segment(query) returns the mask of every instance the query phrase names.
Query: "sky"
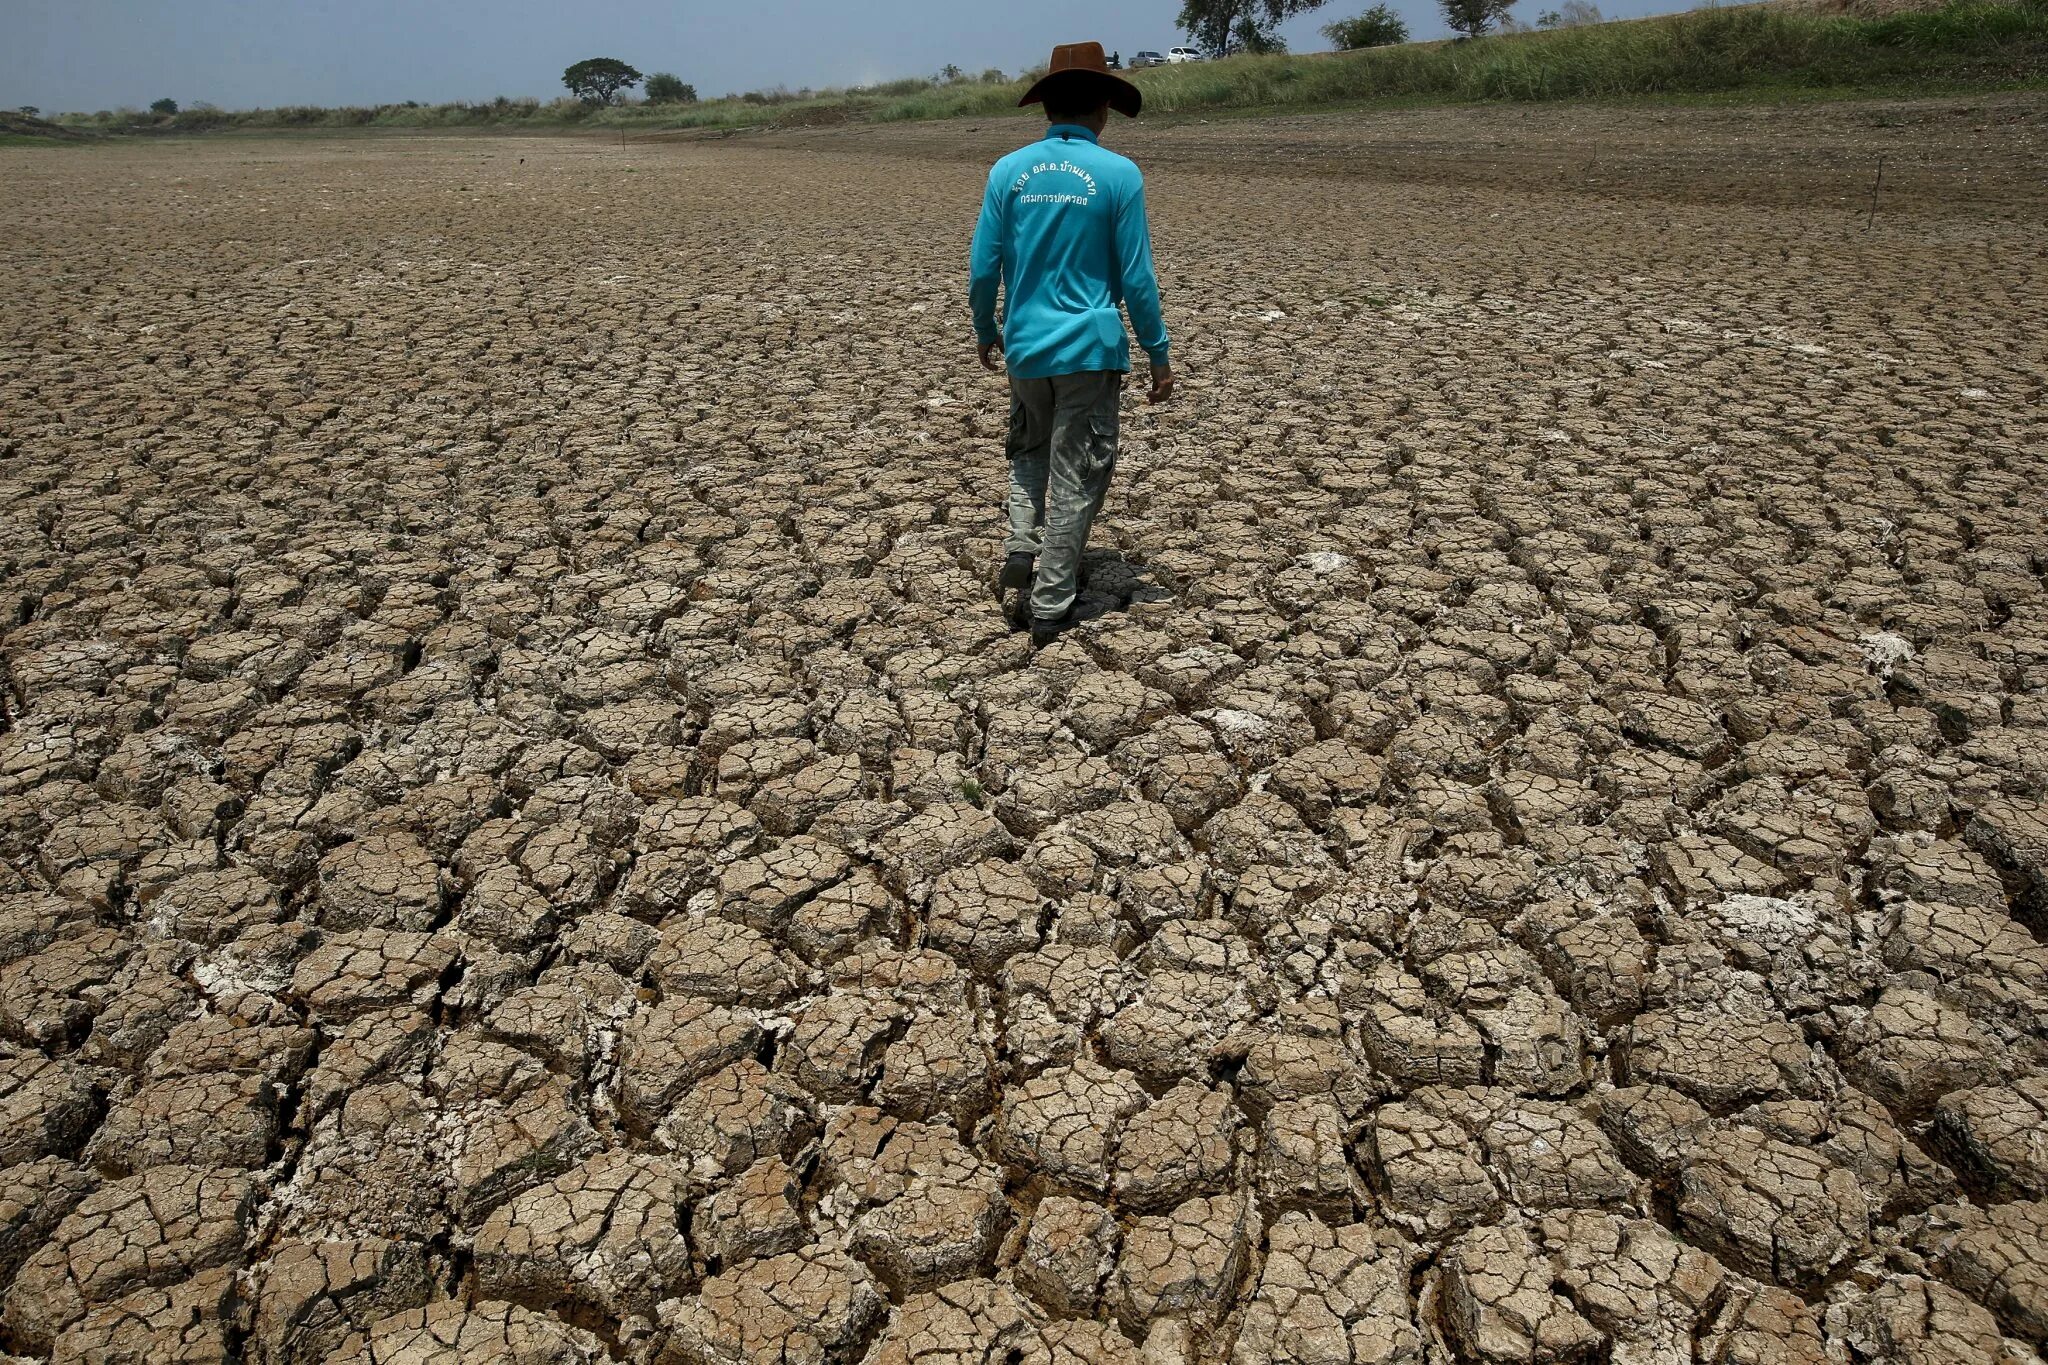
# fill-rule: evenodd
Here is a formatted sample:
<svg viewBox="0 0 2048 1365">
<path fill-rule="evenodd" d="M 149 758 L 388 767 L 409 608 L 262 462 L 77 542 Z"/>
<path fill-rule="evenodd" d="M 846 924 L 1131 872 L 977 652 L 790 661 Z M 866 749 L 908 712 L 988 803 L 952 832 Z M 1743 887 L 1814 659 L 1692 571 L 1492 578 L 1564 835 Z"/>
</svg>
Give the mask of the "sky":
<svg viewBox="0 0 2048 1365">
<path fill-rule="evenodd" d="M 706 96 L 773 87 L 827 87 L 934 73 L 951 62 L 975 73 L 993 65 L 1011 73 L 1044 62 L 1053 43 L 1094 38 L 1125 54 L 1179 43 L 1177 0 L 1030 0 L 1005 4 L 973 0 L 352 0 L 0 0 L 0 109 L 31 105 L 49 113 L 145 106 L 159 97 L 231 108 L 482 100 L 496 95 L 557 97 L 562 68 L 586 56 L 615 56 L 645 72 L 672 71 Z M 1331 0 L 1320 11 L 1289 22 L 1283 31 L 1294 51 L 1322 50 L 1321 24 L 1362 11 L 1371 0 Z M 1418 39 L 1444 34 L 1433 0 L 1392 0 Z M 1602 11 L 1619 18 L 1678 7 L 1671 0 L 1607 0 Z M 1517 16 L 1530 22 L 1551 0 L 1519 0 Z"/>
</svg>

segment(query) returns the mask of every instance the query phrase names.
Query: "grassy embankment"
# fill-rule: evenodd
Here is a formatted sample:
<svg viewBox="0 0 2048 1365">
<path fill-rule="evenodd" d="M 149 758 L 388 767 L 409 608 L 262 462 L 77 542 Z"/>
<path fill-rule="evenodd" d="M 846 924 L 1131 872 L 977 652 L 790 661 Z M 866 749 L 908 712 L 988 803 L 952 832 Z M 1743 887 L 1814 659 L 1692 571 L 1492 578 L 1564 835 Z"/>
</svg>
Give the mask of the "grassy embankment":
<svg viewBox="0 0 2048 1365">
<path fill-rule="evenodd" d="M 51 123 L 34 116 L 12 111 L 0 111 L 0 147 L 23 146 L 55 146 L 87 140 L 90 135 Z"/>
<path fill-rule="evenodd" d="M 1371 104 L 1629 98 L 1655 96 L 1844 94 L 2048 87 L 2048 0 L 1952 0 L 1941 7 L 1865 18 L 1767 4 L 1704 9 L 1658 18 L 1331 54 L 1252 56 L 1132 73 L 1152 111 L 1173 114 Z M 66 118 L 66 126 L 114 131 L 191 132 L 240 129 L 435 128 L 476 127 L 650 131 L 1000 116 L 1013 113 L 1022 83 L 901 81 L 865 88 L 816 92 L 759 92 L 688 105 L 627 105 L 596 110 L 566 99 L 328 109 L 299 107 L 247 111 L 189 110 L 163 120 L 124 111 Z"/>
</svg>

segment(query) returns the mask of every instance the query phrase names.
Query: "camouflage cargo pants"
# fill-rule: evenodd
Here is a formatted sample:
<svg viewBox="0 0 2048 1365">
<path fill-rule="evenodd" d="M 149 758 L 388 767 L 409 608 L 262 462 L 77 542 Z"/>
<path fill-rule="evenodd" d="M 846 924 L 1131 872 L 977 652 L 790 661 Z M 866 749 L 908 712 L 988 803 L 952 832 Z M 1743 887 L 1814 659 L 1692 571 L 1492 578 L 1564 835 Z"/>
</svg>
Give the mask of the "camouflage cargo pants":
<svg viewBox="0 0 2048 1365">
<path fill-rule="evenodd" d="M 1093 521 L 1102 504 L 1117 460 L 1122 371 L 1092 371 L 1040 379 L 1010 378 L 1012 401 L 1007 445 L 1010 473 L 1006 554 L 1024 552 L 1038 558 L 1029 603 L 1032 615 L 1045 620 L 1065 615 L 1077 595 L 1080 560 Z"/>
</svg>

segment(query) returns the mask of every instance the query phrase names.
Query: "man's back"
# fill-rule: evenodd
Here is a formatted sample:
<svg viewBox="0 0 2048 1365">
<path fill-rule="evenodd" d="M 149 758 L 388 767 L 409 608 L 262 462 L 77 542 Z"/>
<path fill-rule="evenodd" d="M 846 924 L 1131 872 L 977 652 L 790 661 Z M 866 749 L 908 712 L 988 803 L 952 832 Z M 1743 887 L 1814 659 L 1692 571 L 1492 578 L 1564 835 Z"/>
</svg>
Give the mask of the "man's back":
<svg viewBox="0 0 2048 1365">
<path fill-rule="evenodd" d="M 1049 645 L 1073 618 L 1085 543 L 1115 473 L 1128 344 L 1118 306 L 1127 303 L 1135 332 L 1151 358 L 1150 402 L 1171 397 L 1173 377 L 1151 256 L 1142 178 L 1132 162 L 1099 146 L 1111 110 L 1135 118 L 1143 104 L 1140 90 L 1109 71 L 1099 42 L 1056 45 L 1044 74 L 1025 91 L 1019 105 L 1043 104 L 1050 122 L 1046 138 L 999 160 L 989 177 L 971 251 L 970 294 L 979 364 L 995 372 L 1000 345 L 1012 404 L 1004 445 L 1010 469 L 1004 563 L 997 576 L 998 592 L 1016 589 L 1025 595 L 1033 647 Z M 999 295 L 1007 295 L 1006 319 L 999 337 L 995 315 Z"/>
<path fill-rule="evenodd" d="M 1165 363 L 1167 344 L 1152 261 L 1141 174 L 1130 160 L 1101 146 L 1087 127 L 1054 123 L 1044 139 L 1001 158 L 991 173 L 972 252 L 972 292 L 977 328 L 991 336 L 998 281 L 1007 298 L 1002 340 L 1009 373 L 1024 378 L 1130 368 L 1128 343 L 1118 306 L 1127 302 L 1140 344 L 1155 363 Z"/>
</svg>

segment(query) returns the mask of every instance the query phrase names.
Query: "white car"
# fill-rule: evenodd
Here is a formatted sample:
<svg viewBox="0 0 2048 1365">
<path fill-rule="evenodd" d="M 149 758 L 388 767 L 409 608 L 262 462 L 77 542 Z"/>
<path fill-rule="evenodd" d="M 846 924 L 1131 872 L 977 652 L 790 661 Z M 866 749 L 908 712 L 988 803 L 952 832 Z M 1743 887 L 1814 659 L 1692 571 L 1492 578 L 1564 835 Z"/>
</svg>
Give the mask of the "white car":
<svg viewBox="0 0 2048 1365">
<path fill-rule="evenodd" d="M 1179 64 L 1200 62 L 1204 60 L 1203 56 L 1198 50 L 1187 47 L 1175 47 L 1168 50 L 1165 58 L 1166 64 Z"/>
</svg>

